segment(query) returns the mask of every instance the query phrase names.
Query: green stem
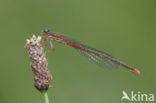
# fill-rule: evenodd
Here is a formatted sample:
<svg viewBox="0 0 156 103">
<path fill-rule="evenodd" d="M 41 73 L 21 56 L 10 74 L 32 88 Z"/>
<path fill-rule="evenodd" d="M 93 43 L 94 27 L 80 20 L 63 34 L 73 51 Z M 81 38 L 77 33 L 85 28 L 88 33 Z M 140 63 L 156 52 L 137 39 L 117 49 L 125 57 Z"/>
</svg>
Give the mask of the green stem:
<svg viewBox="0 0 156 103">
<path fill-rule="evenodd" d="M 47 92 L 43 92 L 43 96 L 44 96 L 45 103 L 49 103 L 48 95 Z"/>
</svg>

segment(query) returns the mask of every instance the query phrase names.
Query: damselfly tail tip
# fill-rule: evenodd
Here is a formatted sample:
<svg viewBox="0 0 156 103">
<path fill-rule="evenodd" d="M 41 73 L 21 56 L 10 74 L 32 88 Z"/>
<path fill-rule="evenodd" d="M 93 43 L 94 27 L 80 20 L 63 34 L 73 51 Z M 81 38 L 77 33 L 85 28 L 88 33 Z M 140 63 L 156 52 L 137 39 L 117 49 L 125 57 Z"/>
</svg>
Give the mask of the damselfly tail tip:
<svg viewBox="0 0 156 103">
<path fill-rule="evenodd" d="M 140 75 L 140 71 L 136 69 L 135 68 L 132 72 L 137 75 Z"/>
</svg>

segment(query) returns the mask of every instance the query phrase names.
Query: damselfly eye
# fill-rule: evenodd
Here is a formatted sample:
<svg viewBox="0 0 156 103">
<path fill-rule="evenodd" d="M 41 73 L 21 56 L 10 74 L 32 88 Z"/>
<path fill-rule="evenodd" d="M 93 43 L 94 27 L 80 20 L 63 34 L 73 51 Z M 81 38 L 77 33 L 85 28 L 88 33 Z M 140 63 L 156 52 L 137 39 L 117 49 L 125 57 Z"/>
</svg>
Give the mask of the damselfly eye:
<svg viewBox="0 0 156 103">
<path fill-rule="evenodd" d="M 50 30 L 46 28 L 47 29 L 44 29 L 42 33 L 46 33 L 46 35 L 49 31 L 50 33 Z"/>
</svg>

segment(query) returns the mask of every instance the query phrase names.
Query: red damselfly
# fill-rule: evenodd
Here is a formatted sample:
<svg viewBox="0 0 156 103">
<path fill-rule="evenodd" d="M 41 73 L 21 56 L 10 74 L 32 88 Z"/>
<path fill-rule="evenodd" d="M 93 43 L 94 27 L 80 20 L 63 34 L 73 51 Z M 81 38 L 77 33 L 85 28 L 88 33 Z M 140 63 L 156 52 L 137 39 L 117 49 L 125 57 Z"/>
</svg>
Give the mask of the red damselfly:
<svg viewBox="0 0 156 103">
<path fill-rule="evenodd" d="M 90 61 L 91 61 L 96 64 L 102 67 L 111 68 L 109 69 L 113 68 L 116 68 L 121 65 L 122 66 L 126 68 L 131 71 L 137 75 L 141 74 L 140 73 L 140 71 L 135 68 L 134 68 L 130 66 L 129 66 L 113 57 L 108 54 L 95 49 L 82 44 L 78 42 L 71 39 L 70 39 L 62 34 L 58 33 L 50 32 L 49 29 L 44 29 L 42 32 L 43 36 L 43 38 L 44 36 L 46 43 L 49 38 L 50 40 L 50 42 L 52 50 L 54 50 L 54 47 L 52 43 L 52 40 L 56 41 L 65 45 L 70 46 L 76 49 L 77 50 Z"/>
</svg>

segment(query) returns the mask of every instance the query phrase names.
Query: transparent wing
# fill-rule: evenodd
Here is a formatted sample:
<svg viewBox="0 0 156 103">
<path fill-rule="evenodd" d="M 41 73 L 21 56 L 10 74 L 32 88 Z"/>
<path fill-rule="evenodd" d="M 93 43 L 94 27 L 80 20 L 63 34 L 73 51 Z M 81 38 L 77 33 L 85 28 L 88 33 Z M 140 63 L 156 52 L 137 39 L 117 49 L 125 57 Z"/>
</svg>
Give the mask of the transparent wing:
<svg viewBox="0 0 156 103">
<path fill-rule="evenodd" d="M 75 49 L 78 50 L 79 53 L 85 57 L 90 61 L 98 65 L 98 66 L 110 69 L 114 69 L 118 68 L 119 65 L 109 60 L 102 58 L 102 56 L 98 56 L 94 54 L 89 53 L 81 50 Z"/>
<path fill-rule="evenodd" d="M 81 49 L 76 48 L 74 47 L 79 53 L 85 57 L 90 61 L 96 64 L 101 67 L 104 67 L 110 69 L 114 69 L 118 68 L 119 64 L 115 63 L 119 61 L 108 54 L 105 53 L 97 50 L 93 48 L 89 47 L 78 42 L 67 37 L 63 37 L 65 38 L 65 41 L 67 41 L 80 47 Z M 113 61 L 109 60 L 108 58 L 109 58 L 113 59 Z M 105 58 L 106 56 L 107 58 Z"/>
</svg>

